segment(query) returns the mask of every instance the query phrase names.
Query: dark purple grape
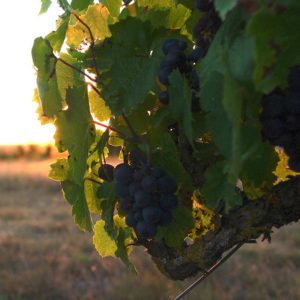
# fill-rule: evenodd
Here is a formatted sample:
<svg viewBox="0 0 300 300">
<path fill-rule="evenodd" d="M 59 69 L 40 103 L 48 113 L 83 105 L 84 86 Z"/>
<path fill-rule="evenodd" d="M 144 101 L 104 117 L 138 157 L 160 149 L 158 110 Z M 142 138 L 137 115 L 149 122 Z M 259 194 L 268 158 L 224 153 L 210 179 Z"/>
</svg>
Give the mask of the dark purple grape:
<svg viewBox="0 0 300 300">
<path fill-rule="evenodd" d="M 300 157 L 290 157 L 288 162 L 290 169 L 294 170 L 292 171 L 300 172 Z"/>
<path fill-rule="evenodd" d="M 133 202 L 131 198 L 127 197 L 123 198 L 121 198 L 120 201 L 120 207 L 124 212 L 128 213 L 132 210 L 133 204 Z"/>
<path fill-rule="evenodd" d="M 121 198 L 127 197 L 130 196 L 128 185 L 123 184 L 119 182 L 116 183 L 116 187 L 115 189 L 116 191 L 116 195 Z"/>
<path fill-rule="evenodd" d="M 169 53 L 168 54 L 165 59 L 166 62 L 170 65 L 172 69 L 176 68 L 176 67 L 185 62 L 186 58 L 184 54 L 180 51 L 173 51 Z"/>
<path fill-rule="evenodd" d="M 128 5 L 132 0 L 122 0 L 122 1 L 124 5 Z"/>
<path fill-rule="evenodd" d="M 142 187 L 140 182 L 134 181 L 136 182 L 132 182 L 129 186 L 129 192 L 130 196 L 132 196 L 133 197 L 137 191 L 142 190 Z"/>
<path fill-rule="evenodd" d="M 142 190 L 135 192 L 134 198 L 136 206 L 135 207 L 139 208 L 143 208 L 150 205 L 151 203 L 152 198 L 150 194 Z"/>
<path fill-rule="evenodd" d="M 144 190 L 150 193 L 156 190 L 158 186 L 157 179 L 153 176 L 149 175 L 145 177 L 144 178 L 141 183 L 142 186 Z"/>
<path fill-rule="evenodd" d="M 124 163 L 117 165 L 114 171 L 114 177 L 116 181 L 121 183 L 123 184 L 127 184 L 133 180 L 133 171 L 131 167 L 127 164 Z"/>
<path fill-rule="evenodd" d="M 192 94 L 192 100 L 191 104 L 192 112 L 199 112 L 201 111 L 200 102 L 200 98 L 197 96 L 195 91 L 193 91 Z"/>
<path fill-rule="evenodd" d="M 137 225 L 137 221 L 134 216 L 134 214 L 131 210 L 131 212 L 129 212 L 125 219 L 126 224 L 131 227 L 135 227 Z"/>
<path fill-rule="evenodd" d="M 180 72 L 184 74 L 188 74 L 188 73 L 192 72 L 192 68 L 191 64 L 190 64 L 185 61 L 181 63 L 178 66 Z"/>
<path fill-rule="evenodd" d="M 160 205 L 164 210 L 169 211 L 173 209 L 177 206 L 178 202 L 178 201 L 177 197 L 173 194 L 169 194 L 165 195 L 162 195 L 160 198 Z"/>
<path fill-rule="evenodd" d="M 135 167 L 140 166 L 146 163 L 146 159 L 144 154 L 140 149 L 136 148 L 132 150 L 131 150 L 128 157 L 130 164 L 130 165 Z"/>
<path fill-rule="evenodd" d="M 187 47 L 187 43 L 184 41 L 177 39 L 169 39 L 165 41 L 162 48 L 164 54 L 167 55 L 172 51 L 177 50 L 179 50 L 184 51 Z"/>
<path fill-rule="evenodd" d="M 273 139 L 277 138 L 283 134 L 284 132 L 284 126 L 283 122 L 279 119 L 275 119 L 271 118 L 273 119 L 266 119 L 262 120 L 263 128 L 262 126 L 262 131 L 264 136 L 269 139 Z"/>
<path fill-rule="evenodd" d="M 152 207 L 150 206 L 143 209 L 143 219 L 148 223 L 154 224 L 159 222 L 160 219 L 162 214 L 162 210 L 161 209 L 157 207 Z"/>
<path fill-rule="evenodd" d="M 289 93 L 287 97 L 286 98 L 286 103 L 285 101 L 286 107 L 286 109 L 288 113 L 293 114 L 300 114 L 300 93 L 293 92 L 295 93 Z"/>
<path fill-rule="evenodd" d="M 158 77 L 160 82 L 165 85 L 168 86 L 169 84 L 169 75 L 171 74 L 172 70 L 171 66 L 170 68 L 166 67 L 167 68 L 160 69 Z"/>
<path fill-rule="evenodd" d="M 164 92 L 160 92 L 159 96 L 159 100 L 162 104 L 167 105 L 169 102 L 169 95 L 168 91 L 162 91 Z"/>
<path fill-rule="evenodd" d="M 197 63 L 200 59 L 204 57 L 206 53 L 206 50 L 200 47 L 196 47 L 188 57 L 188 60 L 193 61 L 191 62 Z"/>
<path fill-rule="evenodd" d="M 300 116 L 294 115 L 289 115 L 286 117 L 285 126 L 289 131 L 296 131 L 300 130 Z"/>
<path fill-rule="evenodd" d="M 293 135 L 289 132 L 285 131 L 282 135 L 277 138 L 273 140 L 272 139 L 272 144 L 276 146 L 279 146 L 285 148 L 289 146 L 290 146 L 293 141 Z"/>
<path fill-rule="evenodd" d="M 99 168 L 98 173 L 99 177 L 105 181 L 112 182 L 114 178 L 114 167 L 112 165 L 108 164 L 104 164 Z"/>
<path fill-rule="evenodd" d="M 154 167 L 152 170 L 152 174 L 155 178 L 159 178 L 165 175 L 165 174 L 164 170 L 159 167 Z"/>
<path fill-rule="evenodd" d="M 144 176 L 144 172 L 141 170 L 135 170 L 133 174 L 133 177 L 134 181 L 141 181 Z"/>
<path fill-rule="evenodd" d="M 295 144 L 291 144 L 290 146 L 284 148 L 285 153 L 290 157 L 295 157 L 299 155 L 299 151 L 298 151 L 296 146 Z"/>
<path fill-rule="evenodd" d="M 300 68 L 299 66 L 297 67 L 292 68 L 291 72 L 290 72 L 288 80 L 289 84 L 289 89 L 293 91 L 299 92 L 300 94 Z"/>
<path fill-rule="evenodd" d="M 156 234 L 157 230 L 155 225 L 153 224 L 146 223 L 145 221 L 141 221 L 137 223 L 136 230 L 137 236 L 143 238 L 149 239 L 153 238 Z"/>
<path fill-rule="evenodd" d="M 172 213 L 169 211 L 163 211 L 159 224 L 162 226 L 167 226 L 171 224 L 172 220 Z"/>
<path fill-rule="evenodd" d="M 285 111 L 285 98 L 283 95 L 276 93 L 272 93 L 264 98 L 262 103 L 263 109 L 263 117 L 265 118 L 272 117 L 270 118 L 276 117 L 280 117 Z"/>
<path fill-rule="evenodd" d="M 138 210 L 134 212 L 134 217 L 136 221 L 142 221 L 143 219 L 143 217 L 142 210 Z"/>
<path fill-rule="evenodd" d="M 206 12 L 210 10 L 214 7 L 212 2 L 209 0 L 195 0 L 195 4 L 197 9 L 201 11 Z"/>
<path fill-rule="evenodd" d="M 158 180 L 159 188 L 160 192 L 163 193 L 167 194 L 171 194 L 175 193 L 177 189 L 177 185 L 175 181 L 171 178 L 168 176 L 163 176 Z"/>
<path fill-rule="evenodd" d="M 294 135 L 294 140 L 296 148 L 299 150 L 300 150 L 300 132 L 297 132 L 295 136 Z"/>
</svg>

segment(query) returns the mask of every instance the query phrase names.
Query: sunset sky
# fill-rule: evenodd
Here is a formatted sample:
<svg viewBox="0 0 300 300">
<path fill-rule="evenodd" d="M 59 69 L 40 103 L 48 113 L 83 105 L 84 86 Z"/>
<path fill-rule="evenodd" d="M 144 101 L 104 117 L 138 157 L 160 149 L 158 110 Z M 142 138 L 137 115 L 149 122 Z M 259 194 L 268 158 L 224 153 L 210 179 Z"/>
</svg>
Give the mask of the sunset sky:
<svg viewBox="0 0 300 300">
<path fill-rule="evenodd" d="M 36 82 L 35 73 L 32 65 L 31 48 L 35 37 L 44 36 L 51 31 L 55 29 L 55 21 L 60 13 L 60 9 L 55 5 L 51 7 L 48 13 L 40 16 L 38 15 L 40 8 L 40 0 L 17 0 L 15 1 L 4 1 L 1 4 L 1 16 L 0 20 L 1 28 L 1 45 L 0 49 L 1 65 L 1 90 L 0 99 L 1 103 L 0 116 L 0 145 L 32 143 L 46 143 L 51 141 L 54 133 L 54 129 L 51 125 L 41 126 L 35 113 L 36 106 L 32 101 L 33 90 Z"/>
</svg>

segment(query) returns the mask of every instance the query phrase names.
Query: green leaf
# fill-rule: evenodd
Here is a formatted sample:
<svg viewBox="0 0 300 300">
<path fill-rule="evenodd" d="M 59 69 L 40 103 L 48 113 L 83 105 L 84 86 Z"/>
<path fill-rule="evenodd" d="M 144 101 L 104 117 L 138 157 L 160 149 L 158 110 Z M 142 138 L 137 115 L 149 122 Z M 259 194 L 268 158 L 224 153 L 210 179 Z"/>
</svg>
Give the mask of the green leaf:
<svg viewBox="0 0 300 300">
<path fill-rule="evenodd" d="M 152 8 L 154 7 L 165 8 L 169 8 L 174 6 L 175 5 L 175 1 L 173 0 L 150 0 L 152 1 L 146 0 L 137 0 L 137 2 L 139 6 Z"/>
<path fill-rule="evenodd" d="M 95 117 L 99 122 L 106 121 L 110 118 L 111 114 L 111 113 L 110 109 L 106 106 L 105 101 L 100 97 L 98 93 L 96 93 L 93 89 L 91 90 L 90 90 L 88 95 L 91 111 Z"/>
<path fill-rule="evenodd" d="M 122 0 L 103 0 L 102 3 L 107 7 L 109 11 L 111 16 L 116 18 L 120 15 L 122 3 Z"/>
<path fill-rule="evenodd" d="M 164 240 L 169 247 L 182 248 L 184 239 L 194 226 L 194 223 L 191 210 L 182 205 L 178 205 L 176 209 L 172 212 L 172 222 L 169 226 L 165 227 L 159 227 L 157 235 L 156 234 L 155 239 L 160 240 Z"/>
<path fill-rule="evenodd" d="M 68 66 L 60 61 L 58 61 L 56 65 L 56 72 L 58 87 L 61 96 L 65 101 L 66 97 L 66 93 L 69 88 L 77 87 L 80 88 L 85 86 L 85 83 L 84 78 L 80 73 L 69 66 Z M 73 58 L 69 55 L 64 53 L 59 57 L 70 65 L 78 69 L 81 69 L 81 65 Z"/>
<path fill-rule="evenodd" d="M 248 32 L 255 38 L 256 58 L 256 66 L 254 74 L 254 78 L 257 89 L 263 92 L 268 93 L 276 87 L 285 83 L 290 67 L 295 65 L 300 64 L 300 56 L 299 58 L 300 46 L 300 20 L 299 16 L 300 12 L 300 6 L 296 7 L 291 7 L 281 12 L 277 12 L 276 10 L 262 9 L 255 14 L 248 25 Z"/>
<path fill-rule="evenodd" d="M 68 26 L 69 20 L 69 14 L 68 16 L 62 19 L 60 19 L 56 30 L 50 33 L 46 36 L 46 38 L 50 43 L 54 51 L 60 52 L 62 46 L 64 42 Z"/>
<path fill-rule="evenodd" d="M 51 170 L 50 171 L 48 177 L 56 181 L 63 181 L 67 180 L 69 167 L 67 159 L 63 158 L 64 159 L 58 159 L 56 163 L 50 165 Z"/>
<path fill-rule="evenodd" d="M 89 5 L 93 4 L 94 2 L 94 0 L 72 0 L 71 5 L 72 8 L 76 10 L 81 11 L 87 9 Z"/>
<path fill-rule="evenodd" d="M 205 184 L 201 190 L 203 199 L 208 207 L 213 208 L 217 207 L 221 200 L 223 200 L 226 206 L 227 211 L 237 205 L 241 204 L 242 200 L 240 195 L 237 191 L 235 185 L 229 182 L 226 176 L 223 171 L 224 167 L 222 163 L 218 163 L 206 169 L 205 176 L 205 180 L 206 178 Z"/>
<path fill-rule="evenodd" d="M 41 0 L 42 6 L 41 4 L 41 8 L 39 14 L 43 14 L 43 13 L 47 12 L 47 11 L 51 5 L 52 3 L 52 1 L 50 0 Z"/>
<path fill-rule="evenodd" d="M 225 19 L 227 13 L 231 10 L 237 5 L 238 1 L 236 0 L 226 0 L 228 1 L 220 0 L 215 0 L 214 4 L 222 19 Z"/>
<path fill-rule="evenodd" d="M 152 49 L 151 45 L 156 36 L 156 34 L 149 23 L 144 23 L 133 18 L 129 18 L 112 26 L 111 27 L 112 38 L 107 41 L 106 45 L 99 50 L 98 54 L 106 64 L 107 71 L 102 74 L 102 81 L 103 87 L 101 91 L 103 98 L 115 115 L 120 115 L 124 113 L 127 115 L 139 105 L 145 99 L 148 94 L 155 86 L 155 81 L 158 73 L 161 57 L 161 52 L 157 53 L 156 49 Z M 153 52 L 151 55 L 151 49 Z"/>
<path fill-rule="evenodd" d="M 72 205 L 72 215 L 74 216 L 75 222 L 75 223 L 79 225 L 81 229 L 88 231 L 92 231 L 92 226 L 91 222 L 90 213 L 87 204 L 82 186 L 79 185 L 69 180 L 66 180 L 61 183 L 65 199 Z"/>
<path fill-rule="evenodd" d="M 85 13 L 79 17 L 90 29 L 92 33 L 95 40 L 102 40 L 110 36 L 110 32 L 108 26 L 108 22 L 109 12 L 107 8 L 101 4 L 97 4 L 93 5 L 90 5 Z M 67 41 L 68 45 L 75 48 L 79 48 L 81 43 L 86 40 L 86 41 L 91 42 L 91 37 L 87 29 L 81 22 L 77 21 L 74 25 L 69 25 L 67 32 Z"/>
<path fill-rule="evenodd" d="M 183 129 L 186 136 L 191 145 L 193 145 L 193 132 L 191 106 L 191 102 L 192 94 L 187 82 L 177 69 L 176 71 L 171 74 L 170 79 L 170 85 L 169 89 L 170 101 L 169 108 L 170 106 L 171 113 L 174 119 L 182 124 Z"/>
<path fill-rule="evenodd" d="M 117 242 L 116 242 L 115 238 L 110 235 L 106 230 L 106 224 L 104 220 L 100 220 L 95 224 L 94 229 L 93 242 L 96 249 L 99 254 L 103 257 L 112 256 L 116 257 L 116 252 L 118 248 Z"/>
</svg>

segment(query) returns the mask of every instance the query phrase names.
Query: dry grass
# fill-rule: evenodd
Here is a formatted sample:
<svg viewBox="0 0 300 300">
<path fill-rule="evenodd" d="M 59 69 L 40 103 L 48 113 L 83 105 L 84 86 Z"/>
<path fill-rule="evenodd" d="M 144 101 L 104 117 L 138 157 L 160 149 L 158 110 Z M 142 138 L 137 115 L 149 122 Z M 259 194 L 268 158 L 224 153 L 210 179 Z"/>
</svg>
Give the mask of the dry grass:
<svg viewBox="0 0 300 300">
<path fill-rule="evenodd" d="M 45 300 L 102 299 L 123 300 L 134 299 L 171 299 L 190 282 L 173 282 L 165 278 L 158 272 L 148 256 L 142 249 L 137 249 L 132 258 L 139 272 L 138 276 L 129 273 L 118 260 L 100 258 L 92 246 L 90 235 L 83 233 L 73 224 L 70 207 L 62 198 L 58 184 L 46 178 L 49 161 L 12 161 L 0 163 L 0 300 L 17 299 Z M 216 299 L 228 300 L 253 299 L 300 299 L 300 242 L 299 225 L 293 225 L 282 229 L 274 235 L 272 244 L 262 243 L 244 246 L 235 256 L 195 290 L 187 299 L 211 300 Z"/>
</svg>

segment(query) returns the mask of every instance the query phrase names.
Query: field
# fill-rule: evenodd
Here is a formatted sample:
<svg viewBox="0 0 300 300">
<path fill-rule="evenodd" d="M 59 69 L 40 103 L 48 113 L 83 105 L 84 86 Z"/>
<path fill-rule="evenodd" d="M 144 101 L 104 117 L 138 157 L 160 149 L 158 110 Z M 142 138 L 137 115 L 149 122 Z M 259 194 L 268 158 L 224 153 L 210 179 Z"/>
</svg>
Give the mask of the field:
<svg viewBox="0 0 300 300">
<path fill-rule="evenodd" d="M 130 274 L 118 260 L 100 258 L 92 246 L 91 235 L 81 232 L 73 223 L 70 207 L 63 199 L 58 184 L 47 179 L 48 161 L 11 160 L 0 162 L 0 300 L 44 300 L 107 299 L 114 300 L 139 299 L 148 300 L 171 299 L 192 281 L 172 282 L 161 275 L 156 269 L 148 255 L 141 249 L 136 249 L 132 257 L 138 269 L 138 276 Z M 284 228 L 274 234 L 271 244 L 260 242 L 256 245 L 246 245 L 232 258 L 191 293 L 186 299 L 208 300 L 219 299 L 223 300 L 260 299 L 300 299 L 300 224 L 294 224 Z"/>
</svg>

